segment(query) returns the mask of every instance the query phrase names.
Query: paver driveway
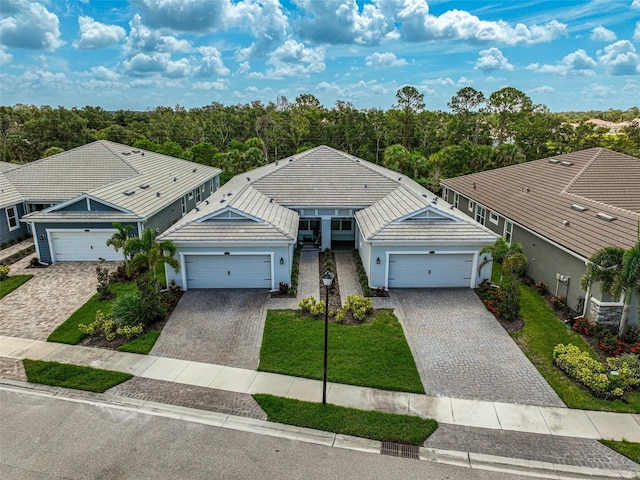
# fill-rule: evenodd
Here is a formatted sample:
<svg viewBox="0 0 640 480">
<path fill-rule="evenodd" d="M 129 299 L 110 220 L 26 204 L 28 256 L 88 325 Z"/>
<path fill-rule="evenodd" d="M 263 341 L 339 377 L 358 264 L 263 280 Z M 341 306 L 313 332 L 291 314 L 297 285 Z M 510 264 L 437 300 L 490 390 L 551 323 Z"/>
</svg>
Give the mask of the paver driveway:
<svg viewBox="0 0 640 480">
<path fill-rule="evenodd" d="M 50 333 L 63 322 L 95 293 L 97 283 L 95 270 L 98 262 L 65 262 L 55 263 L 44 269 L 26 269 L 30 258 L 26 258 L 11 267 L 11 274 L 34 274 L 33 278 L 0 300 L 0 335 L 4 335 L 36 340 L 46 340 Z M 106 264 L 115 266 L 117 262 L 111 262 Z"/>
<path fill-rule="evenodd" d="M 266 313 L 266 305 L 269 294 L 266 290 L 212 289 L 190 289 L 185 292 L 150 353 L 153 355 L 255 370 L 259 362 L 259 356 Z"/>
<path fill-rule="evenodd" d="M 473 291 L 469 289 L 399 289 L 391 292 L 397 315 L 403 326 L 427 394 L 452 397 L 502 402 L 550 406 L 564 406 L 562 401 L 530 362 L 504 329 L 484 307 Z"/>
</svg>

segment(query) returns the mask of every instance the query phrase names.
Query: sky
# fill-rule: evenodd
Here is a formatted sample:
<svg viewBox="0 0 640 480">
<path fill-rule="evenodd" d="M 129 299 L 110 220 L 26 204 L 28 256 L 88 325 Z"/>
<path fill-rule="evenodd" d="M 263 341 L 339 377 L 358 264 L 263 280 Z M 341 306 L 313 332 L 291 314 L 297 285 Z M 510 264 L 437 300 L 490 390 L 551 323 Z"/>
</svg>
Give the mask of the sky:
<svg viewBox="0 0 640 480">
<path fill-rule="evenodd" d="M 146 110 L 161 106 L 195 108 L 217 102 L 227 105 L 260 101 L 266 104 L 285 96 L 291 103 L 301 94 L 313 94 L 325 107 L 333 108 L 338 100 L 349 102 L 356 108 L 392 108 L 396 91 L 409 84 L 423 93 L 427 110 L 449 110 L 447 104 L 461 88 L 470 86 L 488 95 L 507 86 L 523 91 L 537 104 L 546 105 L 552 112 L 621 109 L 640 106 L 640 0 L 472 0 L 113 0 L 0 0 L 0 105 L 30 104 L 71 107 L 98 106 L 108 110 Z"/>
</svg>

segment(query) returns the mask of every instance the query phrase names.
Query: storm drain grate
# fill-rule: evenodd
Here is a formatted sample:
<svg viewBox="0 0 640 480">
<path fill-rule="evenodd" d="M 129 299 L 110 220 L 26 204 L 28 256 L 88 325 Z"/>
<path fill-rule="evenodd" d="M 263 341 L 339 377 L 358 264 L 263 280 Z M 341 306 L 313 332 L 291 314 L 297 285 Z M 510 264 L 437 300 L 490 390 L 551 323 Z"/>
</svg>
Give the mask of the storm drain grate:
<svg viewBox="0 0 640 480">
<path fill-rule="evenodd" d="M 384 455 L 399 457 L 404 458 L 419 459 L 419 447 L 410 445 L 399 444 L 390 442 L 381 442 L 381 448 L 380 453 Z"/>
</svg>

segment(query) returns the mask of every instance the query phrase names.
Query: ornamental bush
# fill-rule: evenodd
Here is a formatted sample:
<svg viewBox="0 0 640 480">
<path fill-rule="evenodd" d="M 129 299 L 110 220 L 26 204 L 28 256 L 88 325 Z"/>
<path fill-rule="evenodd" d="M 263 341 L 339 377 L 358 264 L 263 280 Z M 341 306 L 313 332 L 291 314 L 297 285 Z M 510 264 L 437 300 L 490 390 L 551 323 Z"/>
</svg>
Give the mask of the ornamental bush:
<svg viewBox="0 0 640 480">
<path fill-rule="evenodd" d="M 318 302 L 313 296 L 309 296 L 302 299 L 302 300 L 299 304 L 300 309 L 304 312 L 308 313 L 314 316 L 318 316 L 324 313 L 326 304 L 324 300 Z"/>
<path fill-rule="evenodd" d="M 7 278 L 8 278 L 10 272 L 10 268 L 11 267 L 7 266 L 0 265 L 0 280 L 4 280 Z"/>
<path fill-rule="evenodd" d="M 371 298 L 365 298 L 361 296 L 355 295 L 348 295 L 344 305 L 344 309 L 352 314 L 353 318 L 361 322 L 365 320 L 368 315 L 373 312 L 373 303 Z"/>
</svg>

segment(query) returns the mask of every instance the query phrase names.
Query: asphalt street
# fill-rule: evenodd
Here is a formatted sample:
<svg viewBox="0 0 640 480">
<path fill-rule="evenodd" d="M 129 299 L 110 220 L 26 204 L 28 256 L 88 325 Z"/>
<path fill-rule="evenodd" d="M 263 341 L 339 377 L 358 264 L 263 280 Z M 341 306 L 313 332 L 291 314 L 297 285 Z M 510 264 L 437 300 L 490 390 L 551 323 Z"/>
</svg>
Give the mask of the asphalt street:
<svg viewBox="0 0 640 480">
<path fill-rule="evenodd" d="M 181 419 L 175 419 L 123 409 L 104 403 L 70 401 L 61 397 L 52 398 L 27 392 L 0 390 L 0 478 L 28 480 L 113 479 L 270 479 L 367 479 L 494 480 L 514 480 L 528 478 L 515 475 L 392 457 L 313 444 L 210 426 Z"/>
</svg>

